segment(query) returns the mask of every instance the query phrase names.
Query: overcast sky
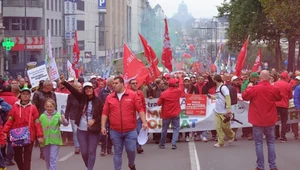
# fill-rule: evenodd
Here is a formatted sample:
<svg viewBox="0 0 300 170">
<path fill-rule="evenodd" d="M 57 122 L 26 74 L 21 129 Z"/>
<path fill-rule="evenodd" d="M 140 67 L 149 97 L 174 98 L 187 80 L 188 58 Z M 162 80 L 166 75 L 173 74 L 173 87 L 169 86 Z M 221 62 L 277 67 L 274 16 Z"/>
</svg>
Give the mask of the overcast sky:
<svg viewBox="0 0 300 170">
<path fill-rule="evenodd" d="M 212 18 L 212 17 L 217 15 L 218 14 L 216 6 L 220 6 L 221 4 L 224 0 L 184 0 L 185 3 L 187 4 L 189 12 L 190 13 L 196 18 Z M 155 7 L 156 4 L 160 4 L 164 12 L 167 17 L 172 17 L 174 13 L 176 13 L 178 9 L 179 4 L 183 1 L 182 0 L 149 0 L 151 6 L 154 7 Z"/>
</svg>

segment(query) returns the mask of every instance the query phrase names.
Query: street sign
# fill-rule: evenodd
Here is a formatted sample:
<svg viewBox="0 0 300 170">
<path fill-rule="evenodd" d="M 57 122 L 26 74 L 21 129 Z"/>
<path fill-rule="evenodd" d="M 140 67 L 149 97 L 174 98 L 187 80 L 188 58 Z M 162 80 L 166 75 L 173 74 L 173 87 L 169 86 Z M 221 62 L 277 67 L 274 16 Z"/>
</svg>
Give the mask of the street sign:
<svg viewBox="0 0 300 170">
<path fill-rule="evenodd" d="M 3 41 L 2 46 L 8 51 L 10 51 L 12 47 L 16 46 L 15 45 L 15 43 L 11 41 L 11 39 L 10 38 L 6 38 L 4 42 Z"/>
<path fill-rule="evenodd" d="M 98 0 L 98 12 L 102 13 L 106 13 L 106 0 Z"/>
</svg>

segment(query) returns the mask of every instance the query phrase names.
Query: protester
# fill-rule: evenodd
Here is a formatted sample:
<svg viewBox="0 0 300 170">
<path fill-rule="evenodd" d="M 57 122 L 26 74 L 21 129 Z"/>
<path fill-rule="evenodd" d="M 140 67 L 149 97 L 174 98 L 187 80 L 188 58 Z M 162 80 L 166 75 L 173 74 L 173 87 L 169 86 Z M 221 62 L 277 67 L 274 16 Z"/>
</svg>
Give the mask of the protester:
<svg viewBox="0 0 300 170">
<path fill-rule="evenodd" d="M 171 123 L 172 123 L 173 132 L 172 141 L 172 149 L 177 149 L 176 143 L 178 139 L 180 127 L 180 119 L 179 115 L 181 111 L 179 100 L 181 96 L 182 90 L 183 92 L 183 87 L 182 74 L 178 74 L 178 76 L 179 80 L 178 80 L 174 78 L 169 79 L 168 84 L 169 88 L 166 91 L 162 92 L 162 93 L 157 102 L 158 106 L 162 106 L 161 111 L 162 124 L 162 128 L 161 139 L 159 144 L 159 148 L 164 149 L 165 149 L 165 144 L 166 140 L 167 132 Z M 177 88 L 178 82 L 179 84 L 179 88 Z"/>
<path fill-rule="evenodd" d="M 271 170 L 277 170 L 276 161 L 275 146 L 274 141 L 275 143 L 275 124 L 277 121 L 277 117 L 276 102 L 281 101 L 282 97 L 278 88 L 270 84 L 269 79 L 269 71 L 263 70 L 260 74 L 260 81 L 257 86 L 252 86 L 246 89 L 242 94 L 242 98 L 246 101 L 250 101 L 248 116 L 249 121 L 253 126 L 253 132 L 255 144 L 255 148 L 257 159 L 257 166 L 256 170 L 265 170 L 264 165 L 263 142 L 263 135 L 266 134 L 266 140 L 268 147 L 268 158 L 269 166 Z"/>
<path fill-rule="evenodd" d="M 145 98 L 142 92 L 138 90 L 138 88 L 137 84 L 138 84 L 137 80 L 133 79 L 132 79 L 129 81 L 130 89 L 135 92 L 140 99 L 141 100 L 141 104 L 143 109 L 143 112 L 146 113 L 146 105 Z M 139 133 L 142 128 L 142 121 L 140 117 L 139 118 L 139 114 L 137 111 L 136 115 L 137 121 L 136 119 L 136 124 L 137 126 L 136 128 L 138 135 Z M 144 152 L 144 151 L 141 145 L 137 142 L 136 141 L 137 153 L 140 154 Z"/>
<path fill-rule="evenodd" d="M 72 87 L 69 83 L 65 81 L 63 74 L 60 78 L 62 84 L 71 92 L 78 101 L 80 105 L 76 115 L 75 123 L 78 127 L 77 131 L 77 135 L 80 147 L 81 154 L 87 170 L 93 170 L 96 158 L 96 153 L 100 135 L 101 119 L 101 115 L 103 106 L 99 98 L 94 94 L 94 90 L 92 84 L 89 82 L 85 82 L 83 85 L 83 93 L 79 92 L 76 88 Z"/>
<path fill-rule="evenodd" d="M 9 114 L 10 115 L 5 125 L 3 130 L 5 134 L 9 134 L 10 130 L 24 127 L 29 126 L 28 129 L 30 133 L 30 139 L 31 143 L 29 145 L 21 146 L 14 146 L 14 158 L 17 164 L 19 170 L 30 170 L 31 168 L 31 160 L 32 150 L 33 144 L 37 137 L 39 143 L 43 143 L 43 133 L 41 125 L 38 118 L 39 118 L 39 113 L 36 107 L 32 104 L 30 99 L 31 97 L 31 91 L 25 84 L 21 91 L 20 100 L 15 103 L 12 108 L 12 109 Z"/>
<path fill-rule="evenodd" d="M 108 155 L 113 155 L 112 148 L 112 142 L 109 131 L 109 119 L 108 119 L 106 127 L 108 132 L 107 135 L 102 135 L 101 138 L 101 150 L 100 154 L 101 156 L 105 156 L 107 152 Z M 108 95 L 112 93 L 113 93 L 114 89 L 113 88 L 113 79 L 112 77 L 108 77 L 106 81 L 106 87 L 100 90 L 98 96 L 103 105 L 104 105 L 105 102 Z"/>
<path fill-rule="evenodd" d="M 103 111 L 101 129 L 103 135 L 107 135 L 106 125 L 108 117 L 110 121 L 110 133 L 111 137 L 114 147 L 115 154 L 114 155 L 114 170 L 121 170 L 122 162 L 122 154 L 124 146 L 127 153 L 128 161 L 128 165 L 131 170 L 136 170 L 135 166 L 136 146 L 137 137 L 136 126 L 136 111 L 138 112 L 140 117 L 142 121 L 142 128 L 147 130 L 148 126 L 146 120 L 146 116 L 141 105 L 141 101 L 137 94 L 130 90 L 125 88 L 124 79 L 120 77 L 115 77 L 113 82 L 114 92 L 107 97 L 104 107 Z"/>
<path fill-rule="evenodd" d="M 79 154 L 80 152 L 80 147 L 77 136 L 77 128 L 78 128 L 76 124 L 75 125 L 76 115 L 79 109 L 80 104 L 73 94 L 69 94 L 67 98 L 67 103 L 65 112 L 65 116 L 66 118 L 71 124 L 73 134 L 73 139 L 75 150 L 75 154 Z M 75 82 L 72 86 L 80 92 L 82 92 L 82 87 L 81 83 L 77 82 Z"/>
<path fill-rule="evenodd" d="M 56 95 L 53 90 L 53 85 L 51 81 L 49 80 L 45 80 L 43 83 L 42 90 L 39 90 L 35 92 L 32 99 L 32 103 L 36 106 L 39 112 L 39 116 L 40 115 L 45 112 L 45 104 L 46 100 L 50 98 L 54 100 L 57 104 Z M 41 149 L 40 152 L 40 158 L 43 159 L 44 159 L 44 157 Z"/>
<path fill-rule="evenodd" d="M 59 146 L 63 145 L 60 129 L 60 123 L 67 127 L 68 123 L 68 122 L 63 115 L 56 111 L 56 104 L 54 100 L 52 99 L 47 99 L 45 103 L 45 112 L 40 116 L 39 120 L 40 120 L 44 135 L 44 141 L 45 142 L 41 143 L 41 146 L 46 163 L 47 170 L 56 170 L 57 168 L 57 163 L 59 156 Z"/>
<path fill-rule="evenodd" d="M 214 99 L 216 104 L 215 105 L 215 119 L 216 129 L 218 136 L 218 143 L 215 144 L 214 147 L 221 147 L 225 146 L 224 141 L 224 136 L 226 135 L 229 139 L 229 144 L 233 143 L 233 142 L 235 138 L 235 134 L 230 127 L 230 118 L 232 117 L 231 106 L 231 102 L 229 90 L 227 86 L 226 86 L 222 83 L 222 79 L 220 75 L 215 75 L 213 79 L 216 84 L 216 94 L 214 95 L 208 95 L 208 97 Z"/>
<path fill-rule="evenodd" d="M 293 96 L 295 108 L 298 113 L 300 113 L 300 85 L 299 87 L 300 83 L 300 76 L 296 76 L 298 77 L 295 77 L 295 81 L 293 89 L 294 89 L 294 96 Z M 299 131 L 298 133 L 299 129 L 299 127 L 298 123 L 294 123 L 293 125 L 292 123 L 293 134 L 294 132 L 294 138 L 297 139 L 298 139 L 299 133 L 298 135 Z"/>
<path fill-rule="evenodd" d="M 0 123 L 0 147 L 3 148 L 7 142 L 6 139 L 6 133 L 5 135 L 3 131 L 3 127 Z M 0 163 L 0 170 L 6 170 L 6 164 L 4 160 L 1 160 Z"/>
<path fill-rule="evenodd" d="M 289 104 L 289 100 L 293 98 L 292 89 L 292 85 L 289 83 L 288 82 L 289 79 L 288 74 L 287 72 L 284 72 L 280 74 L 280 80 L 274 83 L 274 86 L 278 88 L 279 89 L 282 96 L 282 100 L 278 102 L 276 102 L 277 112 L 279 116 L 280 114 L 281 126 L 281 137 L 280 139 L 282 143 L 287 142 L 286 133 L 287 128 L 288 112 Z M 276 134 L 280 135 L 279 134 L 279 125 L 276 125 Z"/>
</svg>

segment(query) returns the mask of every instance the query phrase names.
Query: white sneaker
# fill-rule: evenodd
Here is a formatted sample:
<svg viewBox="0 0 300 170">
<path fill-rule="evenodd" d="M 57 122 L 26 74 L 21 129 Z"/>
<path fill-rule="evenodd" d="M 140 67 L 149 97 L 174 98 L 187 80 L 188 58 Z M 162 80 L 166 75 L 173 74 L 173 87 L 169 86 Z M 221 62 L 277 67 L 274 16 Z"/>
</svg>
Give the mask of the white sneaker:
<svg viewBox="0 0 300 170">
<path fill-rule="evenodd" d="M 186 137 L 186 142 L 189 142 L 190 140 L 189 136 Z"/>
<path fill-rule="evenodd" d="M 214 147 L 218 148 L 226 146 L 224 145 L 220 145 L 219 143 L 215 143 L 217 144 L 214 144 Z"/>
<path fill-rule="evenodd" d="M 233 137 L 232 139 L 228 140 L 229 144 L 232 144 L 233 143 L 235 138 Z M 234 135 L 232 136 L 235 136 L 235 132 Z"/>
<path fill-rule="evenodd" d="M 202 141 L 204 142 L 208 142 L 207 138 L 206 137 L 202 137 Z"/>
</svg>

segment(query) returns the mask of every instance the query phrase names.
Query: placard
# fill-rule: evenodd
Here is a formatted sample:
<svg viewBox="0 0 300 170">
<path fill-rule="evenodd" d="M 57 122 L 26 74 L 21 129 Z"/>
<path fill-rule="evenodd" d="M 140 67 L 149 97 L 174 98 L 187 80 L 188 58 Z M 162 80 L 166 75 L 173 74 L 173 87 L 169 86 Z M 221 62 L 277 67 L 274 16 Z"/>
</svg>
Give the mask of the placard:
<svg viewBox="0 0 300 170">
<path fill-rule="evenodd" d="M 45 65 L 40 65 L 42 66 L 39 66 L 35 68 L 33 68 L 27 71 L 27 74 L 29 78 L 32 88 L 36 87 L 38 86 L 40 81 L 42 80 L 46 80 L 48 79 L 49 81 L 49 78 L 47 70 Z"/>
</svg>

